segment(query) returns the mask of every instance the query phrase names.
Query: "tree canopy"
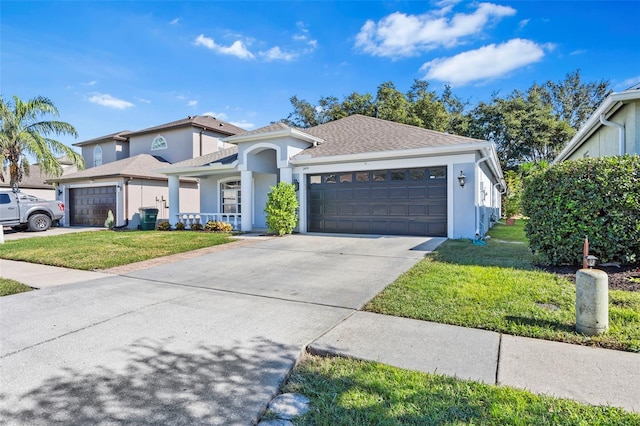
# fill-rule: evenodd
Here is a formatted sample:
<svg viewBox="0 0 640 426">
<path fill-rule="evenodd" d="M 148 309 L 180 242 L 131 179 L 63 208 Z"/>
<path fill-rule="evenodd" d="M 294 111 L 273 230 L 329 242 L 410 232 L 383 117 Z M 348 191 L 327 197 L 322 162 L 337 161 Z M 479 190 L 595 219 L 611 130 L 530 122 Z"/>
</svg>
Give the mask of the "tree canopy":
<svg viewBox="0 0 640 426">
<path fill-rule="evenodd" d="M 41 170 L 57 177 L 62 174 L 62 168 L 57 156 L 65 156 L 74 164 L 81 168 L 85 167 L 83 157 L 64 144 L 48 136 L 53 135 L 63 135 L 68 134 L 77 137 L 77 132 L 71 124 L 61 121 L 49 121 L 41 119 L 47 115 L 58 117 L 58 111 L 52 101 L 44 97 L 36 97 L 25 102 L 14 95 L 13 102 L 6 100 L 0 95 L 0 161 L 3 167 L 8 167 L 11 187 L 20 183 L 25 175 L 29 175 L 29 161 L 26 155 L 31 155 L 39 165 Z M 0 172 L 0 179 L 4 180 L 4 176 Z"/>
<path fill-rule="evenodd" d="M 428 81 L 416 80 L 405 94 L 398 90 L 393 82 L 384 82 L 378 86 L 376 94 L 354 92 L 340 100 L 334 96 L 322 97 L 314 104 L 294 96 L 290 99 L 293 109 L 284 122 L 295 127 L 307 128 L 355 114 L 360 114 L 444 132 L 486 140 L 494 142 L 503 168 L 510 169 L 532 161 L 551 161 L 611 91 L 609 81 L 583 82 L 579 70 L 567 74 L 563 80 L 556 82 L 548 81 L 543 84 L 534 83 L 525 91 L 515 90 L 505 96 L 494 94 L 489 102 L 480 102 L 474 106 L 455 95 L 450 86 L 445 86 L 441 95 L 430 89 Z"/>
</svg>

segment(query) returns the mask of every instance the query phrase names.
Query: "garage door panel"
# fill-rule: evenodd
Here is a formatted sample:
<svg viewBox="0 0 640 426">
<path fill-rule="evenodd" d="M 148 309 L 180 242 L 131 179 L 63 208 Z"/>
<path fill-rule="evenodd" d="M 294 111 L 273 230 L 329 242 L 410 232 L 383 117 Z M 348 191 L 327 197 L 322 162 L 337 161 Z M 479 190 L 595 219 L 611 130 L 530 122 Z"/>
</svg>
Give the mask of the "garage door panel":
<svg viewBox="0 0 640 426">
<path fill-rule="evenodd" d="M 116 212 L 116 190 L 115 186 L 107 186 L 103 187 L 77 188 L 70 189 L 69 206 L 70 223 L 73 227 L 75 225 L 92 226 L 103 226 L 110 210 L 114 213 Z"/>
<path fill-rule="evenodd" d="M 447 236 L 447 194 L 446 167 L 430 168 L 380 170 L 368 172 L 349 172 L 337 174 L 308 175 L 308 230 L 314 232 L 331 232 Z"/>
</svg>

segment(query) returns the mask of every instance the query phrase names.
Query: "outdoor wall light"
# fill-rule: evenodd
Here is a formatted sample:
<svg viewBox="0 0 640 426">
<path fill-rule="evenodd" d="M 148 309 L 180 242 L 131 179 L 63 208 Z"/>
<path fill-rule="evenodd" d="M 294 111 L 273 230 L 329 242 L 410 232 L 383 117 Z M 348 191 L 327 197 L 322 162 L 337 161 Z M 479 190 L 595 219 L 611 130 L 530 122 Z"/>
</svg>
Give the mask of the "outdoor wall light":
<svg viewBox="0 0 640 426">
<path fill-rule="evenodd" d="M 299 183 L 297 179 L 294 179 L 293 181 L 294 189 L 296 192 L 299 191 Z"/>
<path fill-rule="evenodd" d="M 63 192 L 63 190 L 59 188 L 57 190 L 58 196 L 62 196 Z"/>
<path fill-rule="evenodd" d="M 463 173 L 463 171 L 461 171 L 460 174 L 457 179 L 458 179 L 459 183 L 461 187 L 464 187 L 466 183 L 466 177 Z"/>
<path fill-rule="evenodd" d="M 587 255 L 586 258 L 588 267 L 591 269 L 592 268 L 596 265 L 596 261 L 599 259 L 595 256 L 591 255 Z"/>
</svg>

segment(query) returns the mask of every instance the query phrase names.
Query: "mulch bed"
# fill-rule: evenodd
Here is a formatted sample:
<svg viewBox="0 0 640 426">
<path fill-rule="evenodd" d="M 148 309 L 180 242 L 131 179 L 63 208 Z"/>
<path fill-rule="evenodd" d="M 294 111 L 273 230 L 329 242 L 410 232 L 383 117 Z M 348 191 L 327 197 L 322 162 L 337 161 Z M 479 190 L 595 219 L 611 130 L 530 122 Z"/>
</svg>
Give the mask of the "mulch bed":
<svg viewBox="0 0 640 426">
<path fill-rule="evenodd" d="M 608 278 L 609 289 L 614 290 L 636 291 L 640 293 L 640 282 L 632 282 L 631 277 L 640 281 L 640 265 L 621 265 L 619 268 L 614 266 L 603 266 L 599 265 L 595 268 L 607 272 Z M 568 279 L 575 284 L 575 277 L 576 271 L 582 266 L 537 266 L 542 270 L 553 273 Z"/>
</svg>

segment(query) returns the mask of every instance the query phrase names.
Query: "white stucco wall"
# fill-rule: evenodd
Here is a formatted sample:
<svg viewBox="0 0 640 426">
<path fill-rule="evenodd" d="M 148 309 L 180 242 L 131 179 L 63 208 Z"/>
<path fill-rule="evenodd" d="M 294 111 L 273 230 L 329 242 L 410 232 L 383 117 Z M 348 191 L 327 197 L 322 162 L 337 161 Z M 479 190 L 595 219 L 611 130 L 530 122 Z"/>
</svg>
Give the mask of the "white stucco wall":
<svg viewBox="0 0 640 426">
<path fill-rule="evenodd" d="M 202 133 L 202 151 L 200 148 L 200 130 L 194 127 L 185 127 L 176 129 L 164 130 L 154 133 L 139 135 L 135 135 L 130 138 L 129 149 L 130 156 L 142 154 L 149 154 L 159 156 L 172 163 L 200 156 L 211 152 L 215 152 L 227 146 L 220 141 L 221 135 L 212 132 L 206 131 Z M 167 148 L 163 149 L 151 150 L 153 141 L 157 136 L 161 136 L 165 138 L 167 142 Z"/>
</svg>

